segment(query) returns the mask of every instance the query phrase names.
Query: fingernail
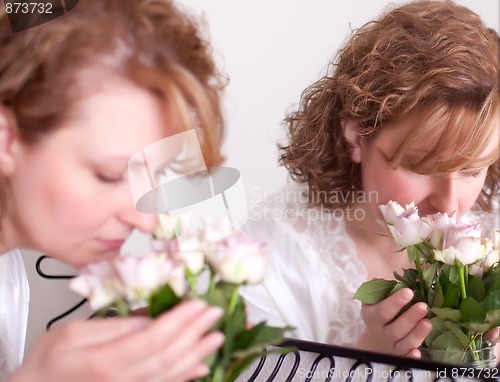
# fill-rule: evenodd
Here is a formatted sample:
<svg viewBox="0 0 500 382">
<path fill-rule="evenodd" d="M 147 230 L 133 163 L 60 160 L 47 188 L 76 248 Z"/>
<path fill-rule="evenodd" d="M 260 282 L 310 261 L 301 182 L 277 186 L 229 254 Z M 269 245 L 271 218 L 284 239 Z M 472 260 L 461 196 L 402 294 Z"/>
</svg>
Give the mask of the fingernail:
<svg viewBox="0 0 500 382">
<path fill-rule="evenodd" d="M 402 289 L 401 293 L 400 294 L 400 300 L 405 303 L 410 302 L 413 297 L 413 292 L 409 289 Z"/>
<path fill-rule="evenodd" d="M 224 343 L 225 339 L 225 335 L 221 332 L 214 332 L 211 334 L 215 336 L 213 342 L 214 340 L 215 345 L 218 347 Z"/>
<path fill-rule="evenodd" d="M 208 303 L 207 305 L 206 301 L 199 299 L 192 299 L 194 300 L 190 300 L 184 304 L 190 305 L 189 306 L 193 309 L 198 310 L 201 310 L 207 307 Z"/>
<path fill-rule="evenodd" d="M 207 365 L 203 364 L 198 367 L 198 373 L 197 373 L 199 377 L 204 377 L 210 374 L 210 369 Z"/>
<path fill-rule="evenodd" d="M 224 310 L 222 307 L 218 306 L 210 306 L 208 314 L 214 321 L 220 319 L 224 314 Z"/>
<path fill-rule="evenodd" d="M 149 318 L 144 317 L 143 319 L 142 317 L 140 318 L 134 319 L 134 328 L 137 330 L 141 330 L 143 329 L 150 324 L 152 320 Z"/>
<path fill-rule="evenodd" d="M 418 309 L 420 313 L 425 314 L 427 314 L 428 310 L 428 306 L 424 303 L 419 303 L 418 305 Z"/>
</svg>

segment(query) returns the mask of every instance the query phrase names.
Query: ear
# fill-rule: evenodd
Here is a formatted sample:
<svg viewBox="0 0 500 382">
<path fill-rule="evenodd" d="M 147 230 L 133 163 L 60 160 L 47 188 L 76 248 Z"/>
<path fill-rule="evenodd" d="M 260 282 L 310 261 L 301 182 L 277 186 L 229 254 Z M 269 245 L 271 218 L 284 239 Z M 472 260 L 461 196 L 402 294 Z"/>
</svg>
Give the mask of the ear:
<svg viewBox="0 0 500 382">
<path fill-rule="evenodd" d="M 358 123 L 353 120 L 342 120 L 341 125 L 343 132 L 344 137 L 346 141 L 350 147 L 350 152 L 351 160 L 356 163 L 361 163 L 361 138 L 359 134 L 360 127 Z"/>
<path fill-rule="evenodd" d="M 0 175 L 9 176 L 14 170 L 14 147 L 16 139 L 16 126 L 15 119 L 11 111 L 7 108 L 1 105 L 0 106 Z"/>
</svg>

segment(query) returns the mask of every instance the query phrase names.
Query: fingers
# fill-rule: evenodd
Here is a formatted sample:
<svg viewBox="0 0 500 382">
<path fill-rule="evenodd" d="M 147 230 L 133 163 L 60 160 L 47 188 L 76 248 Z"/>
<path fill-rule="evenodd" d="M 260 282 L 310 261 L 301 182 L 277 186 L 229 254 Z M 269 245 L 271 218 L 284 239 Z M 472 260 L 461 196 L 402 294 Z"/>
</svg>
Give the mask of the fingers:
<svg viewBox="0 0 500 382">
<path fill-rule="evenodd" d="M 134 333 L 120 340 L 118 345 L 122 348 L 127 349 L 132 361 L 137 358 L 139 352 L 146 353 L 145 358 L 148 353 L 158 352 L 160 349 L 164 348 L 166 343 L 170 342 L 175 335 L 182 331 L 183 326 L 188 324 L 207 308 L 206 303 L 197 300 L 191 301 L 181 304 L 154 320 L 151 320 L 149 325 L 141 331 Z M 142 349 L 148 349 L 148 352 L 142 351 Z"/>
<path fill-rule="evenodd" d="M 210 354 L 216 350 L 223 344 L 224 338 L 223 334 L 219 332 L 213 332 L 204 337 L 190 349 L 184 351 L 184 357 L 181 358 L 171 366 L 168 373 L 172 381 L 189 381 L 207 375 L 209 372 L 209 368 L 202 361 Z"/>
<path fill-rule="evenodd" d="M 491 344 L 496 344 L 500 342 L 500 328 L 498 327 L 497 327 L 490 330 L 485 333 L 483 338 L 487 341 L 493 343 Z"/>
<path fill-rule="evenodd" d="M 142 317 L 120 318 L 68 323 L 53 330 L 32 347 L 21 369 L 25 376 L 38 375 L 42 379 L 56 382 L 69 381 L 77 382 L 90 381 L 152 382 L 177 382 L 191 380 L 205 375 L 208 371 L 203 359 L 222 345 L 224 338 L 221 333 L 209 331 L 224 312 L 219 308 L 209 307 L 202 301 L 191 301 L 180 305 L 154 320 Z M 34 379 L 30 377 L 24 380 Z"/>
<path fill-rule="evenodd" d="M 204 372 L 201 361 L 223 343 L 223 336 L 219 333 L 206 334 L 223 313 L 222 309 L 215 307 L 208 307 L 204 302 L 194 301 L 182 304 L 171 311 L 166 313 L 155 320 L 143 331 L 135 333 L 120 341 L 120 349 L 129 349 L 120 353 L 120 359 L 116 354 L 114 362 L 122 364 L 127 370 L 127 374 L 132 380 L 143 381 L 181 381 L 187 375 L 186 380 L 193 374 L 193 370 L 198 369 L 197 373 Z"/>
<path fill-rule="evenodd" d="M 413 293 L 410 289 L 406 288 L 399 291 L 377 304 L 363 306 L 361 313 L 363 319 L 368 327 L 374 327 L 380 330 L 387 324 L 393 320 L 401 309 L 413 298 Z"/>
<path fill-rule="evenodd" d="M 421 353 L 419 349 L 412 349 L 411 351 L 406 354 L 406 356 L 411 358 L 420 359 L 421 357 Z"/>
<path fill-rule="evenodd" d="M 407 355 L 416 358 L 420 358 L 420 353 L 418 348 L 432 329 L 432 322 L 425 318 L 427 314 L 427 306 L 424 302 L 415 304 L 398 317 L 396 317 L 400 311 L 413 297 L 413 292 L 409 289 L 402 289 L 382 302 L 373 305 L 363 306 L 361 314 L 372 337 L 377 337 L 366 341 L 371 347 L 378 346 L 370 350 L 383 350 L 387 352 L 402 355 Z M 380 343 L 383 343 L 383 349 L 380 349 Z"/>
<path fill-rule="evenodd" d="M 67 344 L 71 349 L 82 348 L 89 346 L 93 346 L 115 340 L 136 331 L 143 329 L 151 323 L 151 319 L 144 317 L 138 317 L 136 318 L 114 318 L 71 322 L 60 326 L 50 331 L 52 337 L 57 337 L 62 348 Z M 67 343 L 64 339 L 68 339 Z"/>
<path fill-rule="evenodd" d="M 386 325 L 386 331 L 390 336 L 392 338 L 397 341 L 409 335 L 413 328 L 426 316 L 427 312 L 427 305 L 424 303 L 417 303 L 410 308 L 405 312 L 397 319 Z"/>
<path fill-rule="evenodd" d="M 414 326 L 406 335 L 395 342 L 394 346 L 394 350 L 396 354 L 410 354 L 414 353 L 421 345 L 425 339 L 432 329 L 432 323 L 429 319 L 421 318 Z M 405 319 L 402 315 L 397 321 L 401 321 Z M 394 325 L 397 325 L 401 322 L 395 322 Z M 419 352 L 416 358 L 419 358 L 420 353 Z M 407 324 L 405 322 L 402 326 Z"/>
</svg>

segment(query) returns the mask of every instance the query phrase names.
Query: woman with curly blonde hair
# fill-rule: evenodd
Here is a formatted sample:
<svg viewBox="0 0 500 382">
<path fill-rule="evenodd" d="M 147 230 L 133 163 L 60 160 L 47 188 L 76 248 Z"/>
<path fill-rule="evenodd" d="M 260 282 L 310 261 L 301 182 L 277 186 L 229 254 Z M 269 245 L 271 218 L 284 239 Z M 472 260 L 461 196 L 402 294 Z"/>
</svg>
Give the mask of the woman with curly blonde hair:
<svg viewBox="0 0 500 382">
<path fill-rule="evenodd" d="M 410 266 L 406 257 L 393 255 L 399 248 L 384 234 L 378 205 L 394 200 L 402 204 L 415 201 L 421 215 L 443 212 L 474 215 L 498 227 L 498 204 L 500 181 L 500 37 L 494 30 L 487 28 L 475 13 L 450 1 L 413 1 L 388 11 L 355 31 L 329 68 L 326 75 L 303 92 L 299 109 L 286 118 L 290 142 L 282 148 L 281 164 L 285 166 L 296 183 L 265 199 L 270 202 L 255 213 L 247 230 L 269 243 L 275 270 L 263 284 L 243 291 L 254 322 L 266 319 L 275 325 L 289 325 L 296 328 L 294 335 L 303 339 L 419 357 L 418 348 L 433 326 L 426 317 L 428 307 L 422 303 L 415 304 L 399 317 L 396 313 L 413 298 L 411 289 L 401 290 L 379 304 L 361 307 L 352 297 L 362 282 L 373 278 L 393 278 L 393 272 Z M 493 331 L 489 333 L 494 341 L 499 332 Z"/>
<path fill-rule="evenodd" d="M 122 245 L 135 228 L 150 234 L 155 229 L 156 217 L 138 212 L 131 194 L 128 167 L 129 159 L 140 150 L 177 133 L 195 129 L 208 167 L 221 163 L 220 149 L 223 124 L 220 108 L 220 95 L 224 82 L 213 61 L 209 43 L 202 37 L 196 20 L 178 9 L 170 0 L 81 0 L 69 12 L 51 21 L 46 21 L 37 13 L 12 15 L 13 7 L 0 14 L 0 378 L 9 382 L 45 381 L 49 382 L 106 381 L 134 382 L 187 381 L 206 375 L 209 370 L 203 359 L 222 345 L 224 335 L 211 329 L 223 312 L 198 301 L 184 303 L 153 321 L 140 317 L 68 322 L 52 329 L 30 348 L 22 364 L 29 294 L 25 271 L 18 248 L 33 249 L 78 268 L 93 262 L 118 256 Z M 155 174 L 161 173 L 164 164 L 150 162 L 148 170 Z"/>
</svg>

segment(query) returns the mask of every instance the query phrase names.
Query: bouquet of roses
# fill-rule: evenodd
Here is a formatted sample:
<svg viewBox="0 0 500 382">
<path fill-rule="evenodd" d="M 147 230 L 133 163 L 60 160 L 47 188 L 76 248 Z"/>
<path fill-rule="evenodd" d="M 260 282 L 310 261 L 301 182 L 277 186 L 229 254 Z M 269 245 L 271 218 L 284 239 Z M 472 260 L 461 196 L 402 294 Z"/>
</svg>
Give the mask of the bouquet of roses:
<svg viewBox="0 0 500 382">
<path fill-rule="evenodd" d="M 500 231 L 494 231 L 490 238 L 482 237 L 479 223 L 457 221 L 454 215 L 439 213 L 425 217 L 420 217 L 416 206 L 412 203 L 405 208 L 393 201 L 380 206 L 386 224 L 395 242 L 406 250 L 410 262 L 415 263 L 415 269 L 404 269 L 402 274 L 394 273 L 395 280 L 376 279 L 363 283 L 356 293 L 354 298 L 368 304 L 378 303 L 400 289 L 409 287 L 414 293 L 414 298 L 404 309 L 417 302 L 425 302 L 429 307 L 428 318 L 432 319 L 433 329 L 421 347 L 436 350 L 442 350 L 444 354 L 451 354 L 453 350 L 479 350 L 491 345 L 482 338 L 485 332 L 500 325 L 500 267 L 499 263 L 500 243 Z M 461 362 L 460 359 L 444 357 L 446 361 Z"/>
<path fill-rule="evenodd" d="M 185 299 L 198 298 L 223 308 L 224 314 L 215 328 L 225 333 L 225 343 L 220 350 L 206 361 L 211 369 L 211 375 L 202 380 L 218 382 L 233 381 L 256 359 L 272 351 L 286 352 L 290 349 L 264 349 L 268 345 L 277 345 L 283 341 L 283 335 L 288 328 L 268 327 L 264 321 L 248 329 L 244 304 L 238 290 L 240 285 L 258 283 L 265 277 L 267 265 L 264 245 L 238 232 L 233 234 L 231 224 L 227 220 L 207 221 L 203 228 L 189 233 L 186 215 L 179 217 L 159 214 L 159 224 L 152 241 L 153 252 L 143 257 L 122 256 L 113 260 L 92 264 L 81 270 L 81 274 L 71 281 L 70 288 L 86 297 L 92 309 L 105 316 L 111 309 L 123 316 L 130 315 L 134 309 L 145 308 L 149 316 L 156 317 Z"/>
</svg>

